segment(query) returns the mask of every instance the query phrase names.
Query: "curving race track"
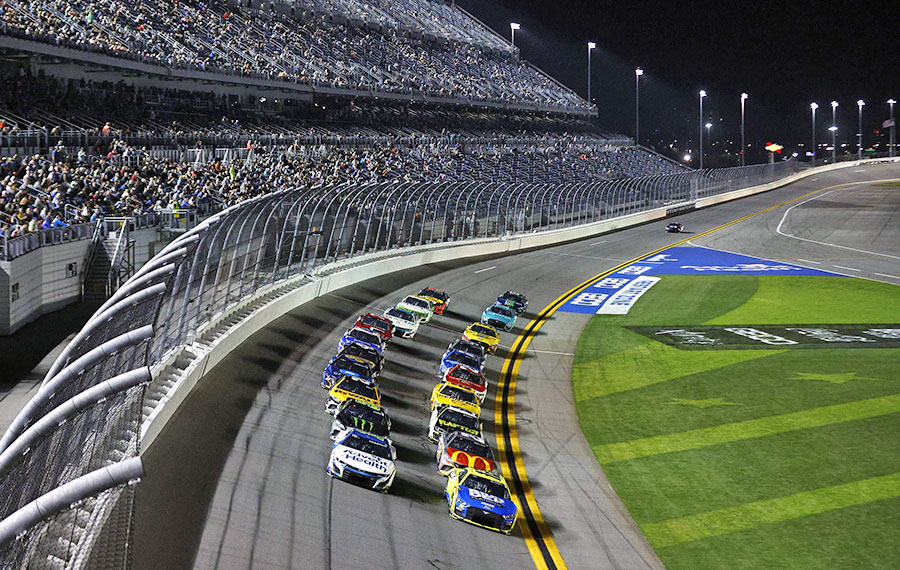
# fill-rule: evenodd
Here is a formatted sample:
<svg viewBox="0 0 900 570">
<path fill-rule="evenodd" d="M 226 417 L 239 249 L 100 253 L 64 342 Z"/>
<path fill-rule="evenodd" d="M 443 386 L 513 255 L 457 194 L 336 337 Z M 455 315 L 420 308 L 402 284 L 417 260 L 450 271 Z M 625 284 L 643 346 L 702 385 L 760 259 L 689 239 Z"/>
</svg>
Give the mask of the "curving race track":
<svg viewBox="0 0 900 570">
<path fill-rule="evenodd" d="M 524 539 L 522 514 L 511 538 L 450 519 L 442 494 L 445 479 L 434 470 L 434 446 L 425 439 L 429 398 L 440 354 L 497 294 L 510 287 L 529 295 L 530 310 L 502 340 L 507 348 L 542 308 L 579 283 L 647 252 L 690 237 L 666 234 L 657 222 L 573 243 L 513 256 L 419 267 L 347 288 L 289 313 L 246 341 L 200 383 L 144 457 L 146 476 L 137 488 L 134 568 L 522 568 L 566 565 L 571 568 L 663 568 L 615 496 L 579 430 L 571 392 L 572 352 L 588 317 L 569 313 L 554 315 L 543 324 L 519 362 L 514 408 L 521 462 L 544 521 L 536 539 Z M 387 352 L 387 364 L 379 383 L 393 423 L 392 435 L 399 457 L 397 478 L 389 495 L 381 495 L 330 479 L 324 471 L 330 449 L 330 419 L 323 411 L 325 392 L 318 385 L 322 369 L 335 350 L 339 336 L 359 312 L 385 309 L 405 294 L 428 284 L 451 293 L 450 310 L 422 327 L 414 341 L 396 340 Z M 698 239 L 697 244 L 900 284 L 897 191 L 852 192 L 852 186 L 821 191 L 811 203 L 800 199 Z M 698 233 L 823 188 L 865 180 L 900 178 L 900 166 L 879 165 L 822 174 L 775 191 L 680 216 L 687 230 Z M 498 383 L 506 350 L 488 360 L 489 393 L 482 411 L 486 434 L 498 452 L 494 423 Z"/>
</svg>

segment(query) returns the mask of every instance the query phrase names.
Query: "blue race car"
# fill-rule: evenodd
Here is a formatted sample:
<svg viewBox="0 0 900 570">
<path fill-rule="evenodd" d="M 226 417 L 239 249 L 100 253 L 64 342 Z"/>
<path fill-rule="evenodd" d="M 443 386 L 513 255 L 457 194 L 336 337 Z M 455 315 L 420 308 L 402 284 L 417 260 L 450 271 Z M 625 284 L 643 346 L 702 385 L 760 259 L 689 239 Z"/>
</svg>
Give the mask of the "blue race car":
<svg viewBox="0 0 900 570">
<path fill-rule="evenodd" d="M 459 339 L 448 345 L 448 350 L 444 353 L 446 354 L 454 350 L 467 353 L 479 359 L 485 359 L 486 354 L 483 346 L 463 339 Z"/>
<path fill-rule="evenodd" d="M 349 344 L 358 344 L 375 350 L 382 354 L 384 350 L 384 344 L 381 336 L 368 330 L 360 328 L 352 328 L 347 330 L 340 340 L 338 348 L 338 352 Z"/>
<path fill-rule="evenodd" d="M 495 304 L 502 305 L 512 309 L 518 315 L 520 315 L 527 309 L 528 303 L 526 296 L 516 292 L 508 290 L 498 297 Z"/>
<path fill-rule="evenodd" d="M 482 372 L 485 365 L 485 358 L 479 358 L 469 353 L 458 350 L 449 350 L 442 356 L 438 375 L 443 376 L 447 371 L 455 366 L 460 365 L 469 368 L 478 372 Z"/>
<path fill-rule="evenodd" d="M 513 309 L 509 308 L 505 305 L 495 304 L 484 310 L 481 318 L 481 322 L 505 331 L 510 331 L 514 326 L 516 319 L 516 314 Z"/>
<path fill-rule="evenodd" d="M 329 389 L 333 387 L 337 380 L 344 376 L 349 376 L 361 379 L 367 381 L 374 381 L 377 375 L 372 365 L 362 358 L 344 354 L 340 354 L 331 359 L 324 371 L 321 384 L 323 388 Z"/>
<path fill-rule="evenodd" d="M 454 518 L 466 521 L 472 524 L 507 534 L 511 533 L 516 522 L 517 510 L 515 503 L 511 499 L 509 489 L 503 477 L 475 469 L 471 467 L 455 468 L 450 471 L 444 494 L 448 504 L 450 515 Z"/>
</svg>

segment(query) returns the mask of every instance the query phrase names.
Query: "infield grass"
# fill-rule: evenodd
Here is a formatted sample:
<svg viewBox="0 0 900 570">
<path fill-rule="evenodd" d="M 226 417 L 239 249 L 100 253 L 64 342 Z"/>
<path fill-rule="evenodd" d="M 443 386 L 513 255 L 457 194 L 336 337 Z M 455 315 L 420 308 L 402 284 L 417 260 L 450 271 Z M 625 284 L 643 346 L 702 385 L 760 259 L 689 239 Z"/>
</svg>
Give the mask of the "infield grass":
<svg viewBox="0 0 900 570">
<path fill-rule="evenodd" d="M 877 348 L 728 350 L 679 350 L 623 328 L 627 326 L 810 324 L 875 324 L 900 322 L 900 287 L 845 277 L 666 276 L 625 315 L 593 317 L 578 343 L 572 380 L 581 427 L 618 494 L 668 568 L 896 568 L 900 559 L 900 541 L 896 540 L 900 507 L 900 349 Z"/>
</svg>

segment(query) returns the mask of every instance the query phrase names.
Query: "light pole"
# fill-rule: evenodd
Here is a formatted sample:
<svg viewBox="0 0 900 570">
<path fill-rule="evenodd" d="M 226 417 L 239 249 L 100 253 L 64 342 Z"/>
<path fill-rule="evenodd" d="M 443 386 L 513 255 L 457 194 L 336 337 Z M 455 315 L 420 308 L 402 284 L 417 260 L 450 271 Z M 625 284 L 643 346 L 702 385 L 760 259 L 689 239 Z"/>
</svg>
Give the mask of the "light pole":
<svg viewBox="0 0 900 570">
<path fill-rule="evenodd" d="M 858 160 L 862 160 L 862 109 L 865 104 L 864 100 L 861 99 L 857 101 L 858 109 L 859 120 L 858 125 Z"/>
<path fill-rule="evenodd" d="M 815 119 L 816 111 L 819 106 L 816 102 L 811 102 L 810 106 L 812 118 L 812 166 L 815 167 L 816 163 L 816 153 L 815 130 Z"/>
<path fill-rule="evenodd" d="M 639 145 L 639 90 L 640 78 L 643 74 L 643 70 L 639 67 L 635 69 L 636 87 L 635 112 L 635 146 Z"/>
<path fill-rule="evenodd" d="M 833 118 L 832 125 L 829 129 L 832 135 L 832 164 L 836 163 L 836 132 L 838 128 L 836 124 L 836 109 L 840 104 L 836 101 L 832 101 L 831 105 L 833 112 Z"/>
<path fill-rule="evenodd" d="M 587 59 L 588 63 L 587 74 L 587 97 L 589 105 L 591 104 L 591 51 L 596 48 L 595 42 L 588 42 L 587 47 Z"/>
<path fill-rule="evenodd" d="M 745 140 L 745 102 L 749 96 L 747 93 L 742 93 L 740 98 L 741 104 L 741 151 L 740 155 L 741 161 L 741 167 L 745 166 L 745 151 L 746 147 Z"/>
<path fill-rule="evenodd" d="M 519 29 L 521 27 L 519 23 L 510 23 L 511 35 L 511 44 L 514 48 L 515 46 L 515 31 Z"/>
<path fill-rule="evenodd" d="M 703 167 L 703 130 L 704 126 L 703 117 L 703 100 L 707 94 L 705 90 L 699 90 L 700 128 L 699 151 L 699 167 L 702 171 Z"/>
<path fill-rule="evenodd" d="M 894 131 L 895 127 L 894 122 L 894 114 L 893 107 L 896 101 L 892 98 L 887 101 L 890 107 L 890 125 L 889 148 L 889 155 L 892 159 L 894 155 Z"/>
</svg>

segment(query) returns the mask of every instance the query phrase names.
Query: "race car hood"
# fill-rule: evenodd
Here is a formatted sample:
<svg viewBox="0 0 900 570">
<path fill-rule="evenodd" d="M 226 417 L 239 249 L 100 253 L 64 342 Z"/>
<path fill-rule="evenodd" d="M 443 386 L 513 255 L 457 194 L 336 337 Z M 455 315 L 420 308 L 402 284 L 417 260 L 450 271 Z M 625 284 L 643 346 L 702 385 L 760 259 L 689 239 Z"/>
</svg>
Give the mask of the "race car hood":
<svg viewBox="0 0 900 570">
<path fill-rule="evenodd" d="M 444 431 L 450 433 L 448 432 L 458 431 L 481 437 L 482 434 L 479 430 L 453 422 L 438 418 L 437 422 L 437 426 Z"/>
<path fill-rule="evenodd" d="M 458 490 L 458 497 L 469 506 L 479 507 L 487 511 L 495 513 L 502 516 L 508 516 L 516 513 L 516 509 L 515 505 L 511 500 L 498 497 L 469 488 L 461 485 Z"/>
<path fill-rule="evenodd" d="M 350 467 L 373 474 L 386 475 L 390 473 L 393 468 L 393 462 L 361 451 L 343 446 L 338 446 L 335 451 L 338 459 Z"/>
<path fill-rule="evenodd" d="M 452 447 L 447 447 L 447 454 L 453 463 L 460 467 L 472 467 L 479 470 L 486 471 L 493 471 L 495 467 L 495 463 L 490 459 L 469 453 Z"/>
<path fill-rule="evenodd" d="M 486 390 L 486 383 L 479 383 L 463 380 L 451 375 L 447 375 L 446 381 L 450 383 L 461 387 L 480 392 Z"/>
<path fill-rule="evenodd" d="M 334 388 L 328 393 L 338 401 L 341 402 L 349 398 L 353 398 L 363 402 L 377 405 L 380 403 L 372 398 L 366 397 L 347 390 L 335 389 Z"/>
</svg>

